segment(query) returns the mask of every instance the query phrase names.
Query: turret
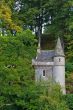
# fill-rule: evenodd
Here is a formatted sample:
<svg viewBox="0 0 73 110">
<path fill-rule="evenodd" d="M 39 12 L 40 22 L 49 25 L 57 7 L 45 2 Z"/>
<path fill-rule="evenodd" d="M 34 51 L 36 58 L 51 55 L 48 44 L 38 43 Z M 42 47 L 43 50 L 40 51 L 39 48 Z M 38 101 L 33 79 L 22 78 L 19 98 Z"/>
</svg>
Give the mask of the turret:
<svg viewBox="0 0 73 110">
<path fill-rule="evenodd" d="M 59 83 L 61 85 L 61 89 L 64 95 L 66 93 L 65 88 L 65 57 L 63 49 L 61 43 L 60 38 L 58 38 L 57 43 L 55 50 L 54 62 L 53 73 L 53 77 L 54 81 Z"/>
</svg>

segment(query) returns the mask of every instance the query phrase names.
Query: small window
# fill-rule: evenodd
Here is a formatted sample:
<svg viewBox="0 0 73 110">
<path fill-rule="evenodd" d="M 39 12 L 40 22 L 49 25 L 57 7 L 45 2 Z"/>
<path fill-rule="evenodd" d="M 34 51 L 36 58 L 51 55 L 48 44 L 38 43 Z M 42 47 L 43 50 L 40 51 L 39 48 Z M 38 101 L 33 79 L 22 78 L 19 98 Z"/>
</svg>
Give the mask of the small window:
<svg viewBox="0 0 73 110">
<path fill-rule="evenodd" d="M 61 61 L 60 57 L 59 59 L 59 63 Z"/>
<path fill-rule="evenodd" d="M 43 70 L 43 76 L 45 76 L 45 70 Z"/>
</svg>

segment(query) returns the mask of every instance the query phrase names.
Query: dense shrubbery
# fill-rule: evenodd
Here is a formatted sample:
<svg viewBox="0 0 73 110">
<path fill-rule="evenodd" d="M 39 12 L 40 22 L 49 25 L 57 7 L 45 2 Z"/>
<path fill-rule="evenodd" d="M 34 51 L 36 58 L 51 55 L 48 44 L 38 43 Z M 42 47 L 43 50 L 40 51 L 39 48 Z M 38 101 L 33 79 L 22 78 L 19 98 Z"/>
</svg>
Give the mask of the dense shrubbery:
<svg viewBox="0 0 73 110">
<path fill-rule="evenodd" d="M 21 40 L 21 33 L 19 37 L 18 35 L 16 36 L 3 36 L 1 37 L 0 35 L 0 109 L 3 110 L 11 110 L 12 107 L 12 110 L 18 110 L 17 103 L 18 102 L 23 102 L 24 93 L 26 90 L 27 85 L 30 85 L 33 81 L 32 82 L 33 74 L 33 69 L 31 63 L 32 57 L 36 56 L 35 55 L 35 53 L 36 49 L 34 36 L 32 35 L 31 31 L 27 32 L 28 31 L 23 32 L 26 33 L 27 37 L 27 38 L 29 41 L 30 42 L 32 42 L 30 46 L 29 44 L 28 47 L 25 43 L 24 45 L 22 38 Z M 30 33 L 31 38 L 34 38 L 30 41 L 30 40 L 29 35 Z M 26 39 L 26 37 L 24 34 L 23 38 Z"/>
<path fill-rule="evenodd" d="M 65 100 L 70 110 L 73 110 L 73 94 L 68 94 L 65 96 Z"/>
<path fill-rule="evenodd" d="M 40 82 L 42 83 L 40 83 L 36 85 L 30 86 L 30 87 L 26 89 L 24 99 L 24 105 L 23 106 L 24 110 L 26 109 L 27 110 L 68 110 L 68 108 L 63 98 L 63 96 L 60 90 L 60 87 L 59 86 L 54 84 L 54 85 L 48 82 L 48 86 L 46 82 Z M 20 103 L 18 104 L 21 106 L 22 106 Z M 46 83 L 46 86 L 45 84 Z"/>
<path fill-rule="evenodd" d="M 71 62 L 67 62 L 66 65 L 66 87 L 67 93 L 73 93 L 73 63 Z"/>
<path fill-rule="evenodd" d="M 70 73 L 71 72 L 73 71 L 73 63 L 71 62 L 67 62 L 66 65 L 66 71 Z"/>
</svg>

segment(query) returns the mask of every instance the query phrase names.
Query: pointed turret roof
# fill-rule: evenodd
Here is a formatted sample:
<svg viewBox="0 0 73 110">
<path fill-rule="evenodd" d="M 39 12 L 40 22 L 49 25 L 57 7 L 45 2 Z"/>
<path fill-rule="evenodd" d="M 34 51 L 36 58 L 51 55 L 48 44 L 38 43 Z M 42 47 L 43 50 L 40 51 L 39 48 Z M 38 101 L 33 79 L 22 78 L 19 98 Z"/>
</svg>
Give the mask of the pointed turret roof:
<svg viewBox="0 0 73 110">
<path fill-rule="evenodd" d="M 61 43 L 61 41 L 59 37 L 58 36 L 57 44 L 55 50 L 55 56 L 65 56 L 64 53 Z"/>
</svg>

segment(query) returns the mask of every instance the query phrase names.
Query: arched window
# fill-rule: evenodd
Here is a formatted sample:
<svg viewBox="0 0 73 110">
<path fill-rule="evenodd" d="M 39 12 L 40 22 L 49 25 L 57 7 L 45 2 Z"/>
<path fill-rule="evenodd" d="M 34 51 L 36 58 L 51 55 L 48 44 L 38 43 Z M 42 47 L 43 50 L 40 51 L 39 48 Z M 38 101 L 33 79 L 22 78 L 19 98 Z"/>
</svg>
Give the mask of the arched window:
<svg viewBox="0 0 73 110">
<path fill-rule="evenodd" d="M 45 70 L 43 70 L 43 76 L 45 76 Z"/>
</svg>

